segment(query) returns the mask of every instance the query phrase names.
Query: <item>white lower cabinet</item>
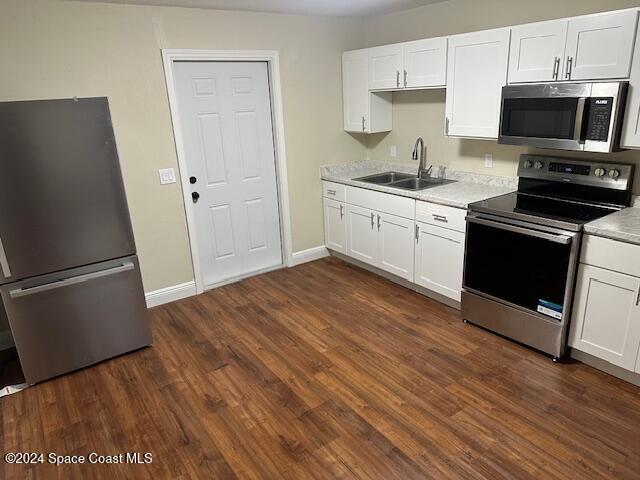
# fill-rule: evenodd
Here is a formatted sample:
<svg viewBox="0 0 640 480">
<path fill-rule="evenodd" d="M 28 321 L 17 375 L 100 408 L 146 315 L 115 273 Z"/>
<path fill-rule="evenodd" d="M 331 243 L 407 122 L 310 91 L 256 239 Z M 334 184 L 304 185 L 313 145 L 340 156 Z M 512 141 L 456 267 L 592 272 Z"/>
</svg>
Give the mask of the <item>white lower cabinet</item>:
<svg viewBox="0 0 640 480">
<path fill-rule="evenodd" d="M 605 360 L 612 364 L 632 371 L 637 370 L 638 352 L 640 345 L 640 278 L 585 264 L 580 264 L 577 280 L 569 343 L 571 347 Z"/>
<path fill-rule="evenodd" d="M 325 240 L 326 248 L 383 270 L 403 279 L 459 302 L 461 295 L 466 221 L 466 210 L 410 199 L 406 197 L 323 181 Z"/>
<path fill-rule="evenodd" d="M 346 205 L 347 225 L 347 231 L 346 254 L 358 260 L 375 266 L 377 264 L 378 246 L 378 232 L 376 226 L 375 212 L 370 209 L 353 205 Z"/>
<path fill-rule="evenodd" d="M 465 234 L 460 232 L 419 222 L 416 226 L 415 275 L 415 283 L 421 286 L 457 301 L 461 299 Z"/>
<path fill-rule="evenodd" d="M 414 231 L 415 223 L 413 219 L 408 219 L 392 215 L 381 213 L 377 213 L 376 217 L 378 230 L 378 267 L 395 275 L 410 281 L 414 281 Z"/>
<path fill-rule="evenodd" d="M 340 253 L 346 254 L 347 249 L 346 244 L 347 234 L 345 216 L 345 204 L 328 198 L 323 198 L 324 216 L 325 240 L 325 245 L 329 248 Z"/>
</svg>

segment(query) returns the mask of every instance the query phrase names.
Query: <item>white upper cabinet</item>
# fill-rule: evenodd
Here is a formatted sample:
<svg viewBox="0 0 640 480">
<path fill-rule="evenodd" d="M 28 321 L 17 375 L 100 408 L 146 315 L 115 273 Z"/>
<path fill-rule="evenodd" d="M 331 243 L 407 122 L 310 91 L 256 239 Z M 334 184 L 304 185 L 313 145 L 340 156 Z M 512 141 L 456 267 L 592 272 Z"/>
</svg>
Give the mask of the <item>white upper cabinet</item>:
<svg viewBox="0 0 640 480">
<path fill-rule="evenodd" d="M 506 84 L 510 33 L 510 28 L 459 35 L 450 37 L 448 47 L 446 106 L 446 121 L 445 130 L 447 135 L 454 136 L 496 139 L 498 135 L 501 94 L 502 87 Z"/>
<path fill-rule="evenodd" d="M 559 80 L 561 74 L 564 70 L 564 55 L 568 23 L 566 20 L 518 26 L 512 28 L 508 78 L 509 83 L 528 82 L 543 82 Z"/>
<path fill-rule="evenodd" d="M 582 80 L 620 78 L 625 78 L 629 77 L 634 44 L 638 12 L 634 10 L 617 13 L 580 17 L 569 21 L 566 46 L 564 77 L 560 80 Z"/>
<path fill-rule="evenodd" d="M 403 80 L 403 48 L 402 44 L 396 44 L 384 46 L 369 48 L 369 90 L 387 90 L 401 88 Z"/>
<path fill-rule="evenodd" d="M 405 88 L 417 88 L 444 87 L 446 83 L 447 39 L 444 37 L 440 38 L 421 40 L 405 43 L 403 49 L 404 68 L 402 74 L 402 86 Z"/>
<path fill-rule="evenodd" d="M 636 149 L 640 148 L 640 42 L 637 37 L 640 36 L 640 32 L 638 32 L 636 39 L 631 72 L 630 81 L 625 114 L 623 124 L 621 143 L 621 148 L 632 148 Z"/>
<path fill-rule="evenodd" d="M 369 60 L 368 49 L 343 52 L 343 95 L 344 129 L 349 132 L 374 133 L 392 130 L 392 101 L 390 92 L 369 93 L 368 80 Z"/>
</svg>

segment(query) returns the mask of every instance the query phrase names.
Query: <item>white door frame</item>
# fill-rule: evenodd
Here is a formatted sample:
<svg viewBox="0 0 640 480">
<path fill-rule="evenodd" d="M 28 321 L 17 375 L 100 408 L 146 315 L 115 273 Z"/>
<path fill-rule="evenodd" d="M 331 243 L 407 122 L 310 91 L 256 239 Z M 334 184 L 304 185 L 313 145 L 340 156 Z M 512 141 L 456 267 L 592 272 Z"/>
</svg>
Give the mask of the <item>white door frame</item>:
<svg viewBox="0 0 640 480">
<path fill-rule="evenodd" d="M 178 61 L 211 61 L 267 62 L 271 100 L 278 196 L 283 259 L 283 266 L 292 266 L 292 244 L 285 146 L 283 114 L 278 51 L 272 50 L 205 50 L 183 49 L 161 49 L 171 117 L 174 135 L 189 238 L 197 294 L 203 293 L 205 287 L 200 266 L 194 207 L 190 193 L 191 188 L 188 180 L 186 154 L 182 130 L 179 118 L 173 64 Z"/>
</svg>

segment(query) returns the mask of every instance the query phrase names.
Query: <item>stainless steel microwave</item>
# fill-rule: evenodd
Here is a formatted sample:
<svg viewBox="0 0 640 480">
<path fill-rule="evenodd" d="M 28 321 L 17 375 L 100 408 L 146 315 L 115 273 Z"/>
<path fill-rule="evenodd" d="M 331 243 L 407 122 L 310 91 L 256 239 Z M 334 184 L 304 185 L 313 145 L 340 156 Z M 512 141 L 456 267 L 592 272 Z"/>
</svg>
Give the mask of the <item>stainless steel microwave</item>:
<svg viewBox="0 0 640 480">
<path fill-rule="evenodd" d="M 628 82 L 604 82 L 594 83 L 535 84 L 503 87 L 502 92 L 499 138 L 498 142 L 503 144 L 524 145 L 546 148 L 592 152 L 610 152 L 619 150 L 620 135 L 628 86 Z"/>
</svg>

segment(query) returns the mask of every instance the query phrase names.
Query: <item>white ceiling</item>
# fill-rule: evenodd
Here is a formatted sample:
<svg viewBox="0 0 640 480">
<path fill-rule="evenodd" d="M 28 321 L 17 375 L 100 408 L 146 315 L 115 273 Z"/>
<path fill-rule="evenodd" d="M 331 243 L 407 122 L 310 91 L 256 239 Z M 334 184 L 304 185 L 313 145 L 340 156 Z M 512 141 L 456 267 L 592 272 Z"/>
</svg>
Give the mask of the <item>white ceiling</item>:
<svg viewBox="0 0 640 480">
<path fill-rule="evenodd" d="M 80 0 L 87 1 L 144 5 L 173 6 L 230 10 L 237 10 L 263 12 L 317 15 L 336 16 L 363 16 L 394 12 L 430 4 L 443 2 L 448 0 Z"/>
</svg>

